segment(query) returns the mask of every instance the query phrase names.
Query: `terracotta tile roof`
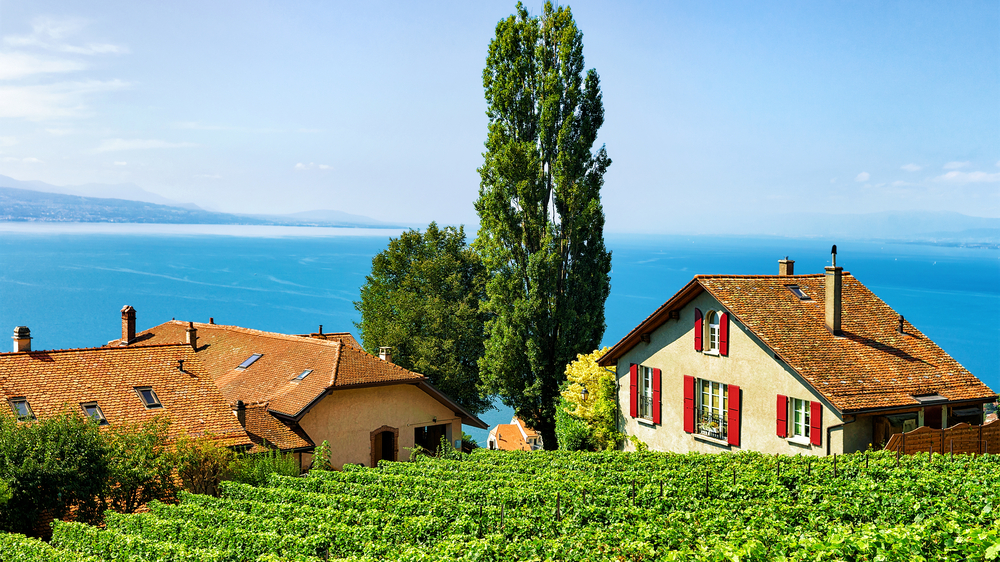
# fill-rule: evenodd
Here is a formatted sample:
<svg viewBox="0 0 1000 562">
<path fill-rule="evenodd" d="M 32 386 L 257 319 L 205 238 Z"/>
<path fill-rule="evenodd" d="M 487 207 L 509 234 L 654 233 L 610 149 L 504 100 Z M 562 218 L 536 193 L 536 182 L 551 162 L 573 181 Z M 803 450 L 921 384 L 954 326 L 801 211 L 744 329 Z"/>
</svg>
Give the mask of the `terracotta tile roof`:
<svg viewBox="0 0 1000 562">
<path fill-rule="evenodd" d="M 531 451 L 531 447 L 524 439 L 518 428 L 512 424 L 502 424 L 497 426 L 494 433 L 497 443 L 497 449 L 502 450 L 513 451 L 517 450 L 524 451 Z"/>
<path fill-rule="evenodd" d="M 312 448 L 314 445 L 304 431 L 294 422 L 280 420 L 268 413 L 266 405 L 247 406 L 246 413 L 246 430 L 254 444 L 250 452 L 254 453 L 266 451 L 276 447 L 283 451 Z"/>
<path fill-rule="evenodd" d="M 0 391 L 5 399 L 24 396 L 37 418 L 51 417 L 67 410 L 84 414 L 80 403 L 97 402 L 109 424 L 144 422 L 158 415 L 171 419 L 170 436 L 175 437 L 184 432 L 192 436 L 211 434 L 231 446 L 250 445 L 250 441 L 197 355 L 185 344 L 123 348 L 100 348 L 0 353 Z M 151 386 L 163 408 L 147 409 L 133 388 Z M 13 412 L 7 404 L 1 404 L 0 415 L 12 416 Z M 183 360 L 184 372 L 179 370 L 179 360 Z"/>
<path fill-rule="evenodd" d="M 520 427 L 521 431 L 529 438 L 538 436 L 538 433 L 533 429 L 526 426 L 522 420 L 516 416 L 512 419 L 512 423 Z"/>
<path fill-rule="evenodd" d="M 329 390 L 355 386 L 397 383 L 416 383 L 424 381 L 425 377 L 366 353 L 358 348 L 335 341 L 275 333 L 218 324 L 192 323 L 197 330 L 198 356 L 230 404 L 242 399 L 247 405 L 267 404 L 269 411 L 290 417 L 296 417 Z M 174 320 L 138 334 L 131 346 L 184 342 L 188 323 Z M 262 354 L 258 360 L 244 370 L 237 367 L 254 354 Z M 293 380 L 306 370 L 313 371 L 300 381 Z M 108 345 L 121 345 L 117 339 Z"/>
<path fill-rule="evenodd" d="M 681 308 L 702 290 L 706 290 L 777 355 L 841 412 L 920 405 L 913 395 L 938 393 L 952 401 L 992 399 L 996 394 L 910 323 L 905 321 L 904 334 L 898 332 L 899 315 L 848 272 L 844 272 L 842 290 L 842 337 L 835 337 L 825 326 L 824 275 L 762 276 L 699 275 L 612 348 L 601 360 L 601 364 L 610 364 L 636 343 L 639 334 L 650 332 L 664 322 L 671 312 Z M 797 284 L 812 300 L 802 301 L 787 289 L 789 284 Z"/>
<path fill-rule="evenodd" d="M 363 349 L 359 343 L 355 339 L 352 334 L 345 332 L 337 332 L 333 333 L 320 333 L 300 334 L 297 336 L 324 340 L 329 341 L 338 341 L 342 343 L 359 349 Z"/>
</svg>

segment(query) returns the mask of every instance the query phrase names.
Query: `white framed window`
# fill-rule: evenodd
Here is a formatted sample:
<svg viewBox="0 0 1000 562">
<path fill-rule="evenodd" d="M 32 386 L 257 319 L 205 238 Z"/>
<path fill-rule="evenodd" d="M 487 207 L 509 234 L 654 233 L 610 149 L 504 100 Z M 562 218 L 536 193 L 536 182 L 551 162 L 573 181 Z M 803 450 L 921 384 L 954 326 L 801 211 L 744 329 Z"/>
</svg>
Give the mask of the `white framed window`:
<svg viewBox="0 0 1000 562">
<path fill-rule="evenodd" d="M 698 379 L 697 433 L 720 440 L 726 440 L 728 433 L 728 385 L 704 379 Z"/>
<path fill-rule="evenodd" d="M 707 344 L 706 351 L 708 353 L 719 353 L 720 341 L 720 316 L 718 312 L 714 311 L 709 311 L 706 316 L 706 324 L 707 328 L 706 339 Z"/>
<path fill-rule="evenodd" d="M 648 420 L 652 420 L 652 399 L 653 401 L 652 391 L 653 369 L 649 367 L 638 366 L 638 387 L 639 417 Z"/>
<path fill-rule="evenodd" d="M 88 417 L 94 420 L 99 425 L 108 425 L 109 423 L 104 415 L 102 410 L 96 402 L 84 403 L 81 406 Z"/>
<path fill-rule="evenodd" d="M 18 422 L 32 421 L 37 420 L 26 398 L 13 398 L 8 401 L 14 413 Z"/>
<path fill-rule="evenodd" d="M 789 398 L 788 402 L 790 411 L 789 419 L 789 438 L 803 440 L 808 440 L 810 436 L 810 401 L 794 398 Z"/>
</svg>

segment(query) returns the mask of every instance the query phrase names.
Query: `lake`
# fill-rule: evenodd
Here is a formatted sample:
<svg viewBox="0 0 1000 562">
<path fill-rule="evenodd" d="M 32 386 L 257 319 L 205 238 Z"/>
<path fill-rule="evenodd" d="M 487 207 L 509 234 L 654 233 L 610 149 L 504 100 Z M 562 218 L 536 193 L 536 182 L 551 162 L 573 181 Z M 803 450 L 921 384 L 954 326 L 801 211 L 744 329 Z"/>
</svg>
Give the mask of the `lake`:
<svg viewBox="0 0 1000 562">
<path fill-rule="evenodd" d="M 173 318 L 218 323 L 285 333 L 305 333 L 317 330 L 358 332 L 352 323 L 361 318 L 353 306 L 374 257 L 399 230 L 220 226 L 0 223 L 0 328 L 10 334 L 18 324 L 31 328 L 34 349 L 99 346 L 120 336 L 120 310 L 126 303 L 136 308 L 139 331 Z M 778 260 L 787 255 L 795 261 L 795 273 L 820 273 L 829 262 L 831 243 L 838 243 L 838 263 L 996 391 L 1000 386 L 1000 251 L 910 244 L 804 239 L 686 236 L 608 235 L 605 241 L 613 253 L 612 288 L 606 307 L 607 325 L 603 345 L 612 345 L 697 274 L 777 274 Z M 503 406 L 480 417 L 491 425 L 509 422 L 511 410 Z M 481 443 L 485 443 L 486 431 L 466 429 Z"/>
</svg>

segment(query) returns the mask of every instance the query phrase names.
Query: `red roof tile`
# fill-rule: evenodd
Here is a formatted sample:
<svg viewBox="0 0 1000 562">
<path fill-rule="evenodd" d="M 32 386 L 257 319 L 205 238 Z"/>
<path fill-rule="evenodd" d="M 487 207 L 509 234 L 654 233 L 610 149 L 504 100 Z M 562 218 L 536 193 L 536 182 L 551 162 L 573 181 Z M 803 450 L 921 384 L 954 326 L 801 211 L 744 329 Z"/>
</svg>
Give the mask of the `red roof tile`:
<svg viewBox="0 0 1000 562">
<path fill-rule="evenodd" d="M 246 430 L 254 444 L 250 452 L 254 453 L 266 451 L 276 447 L 283 451 L 312 448 L 314 445 L 306 434 L 297 424 L 279 419 L 268 413 L 266 405 L 247 406 L 246 413 Z"/>
<path fill-rule="evenodd" d="M 498 449 L 501 450 L 513 451 L 517 450 L 526 451 L 531 451 L 530 445 L 524 440 L 520 431 L 514 424 L 501 424 L 496 427 L 495 434 Z"/>
<path fill-rule="evenodd" d="M 708 292 L 782 360 L 841 412 L 920 405 L 913 395 L 938 393 L 952 401 L 992 399 L 997 394 L 907 321 L 902 335 L 898 331 L 899 315 L 848 272 L 844 272 L 842 289 L 842 337 L 834 336 L 825 326 L 824 275 L 762 276 L 699 275 L 607 352 L 600 360 L 601 365 L 612 364 L 639 341 L 641 334 L 651 332 L 703 290 Z M 803 301 L 787 290 L 789 284 L 797 284 L 812 300 Z"/>
<path fill-rule="evenodd" d="M 250 441 L 197 355 L 186 345 L 161 345 L 157 346 L 78 349 L 0 353 L 0 390 L 5 398 L 25 397 L 37 418 L 47 418 L 68 410 L 83 415 L 82 403 L 97 402 L 109 424 L 144 422 L 158 415 L 171 419 L 170 436 L 175 437 L 185 432 L 192 436 L 212 435 L 231 446 L 250 445 Z M 147 409 L 134 389 L 143 386 L 151 386 L 163 408 Z M 0 415 L 12 416 L 13 412 L 9 406 L 1 405 Z M 178 367 L 183 359 L 183 371 Z"/>
</svg>

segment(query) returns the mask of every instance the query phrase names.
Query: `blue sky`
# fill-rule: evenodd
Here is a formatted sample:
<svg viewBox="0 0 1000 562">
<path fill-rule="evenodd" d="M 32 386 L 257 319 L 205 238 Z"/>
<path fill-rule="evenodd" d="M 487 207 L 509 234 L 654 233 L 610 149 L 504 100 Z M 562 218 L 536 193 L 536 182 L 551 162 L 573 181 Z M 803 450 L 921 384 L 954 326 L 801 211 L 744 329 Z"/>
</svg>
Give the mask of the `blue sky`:
<svg viewBox="0 0 1000 562">
<path fill-rule="evenodd" d="M 172 199 L 228 212 L 273 213 L 334 209 L 394 222 L 472 224 L 486 123 L 480 72 L 497 21 L 513 11 L 513 2 L 398 3 L 336 2 L 76 2 L 0 0 L 0 174 L 61 185 L 128 182 Z M 599 139 L 613 160 L 603 193 L 609 231 L 673 231 L 708 221 L 723 221 L 778 212 L 871 212 L 891 210 L 943 210 L 1000 218 L 1000 4 L 996 2 L 691 2 L 571 2 L 584 38 L 586 63 L 601 74 L 607 118 Z M 541 2 L 528 2 L 529 11 L 540 13 Z"/>
</svg>

